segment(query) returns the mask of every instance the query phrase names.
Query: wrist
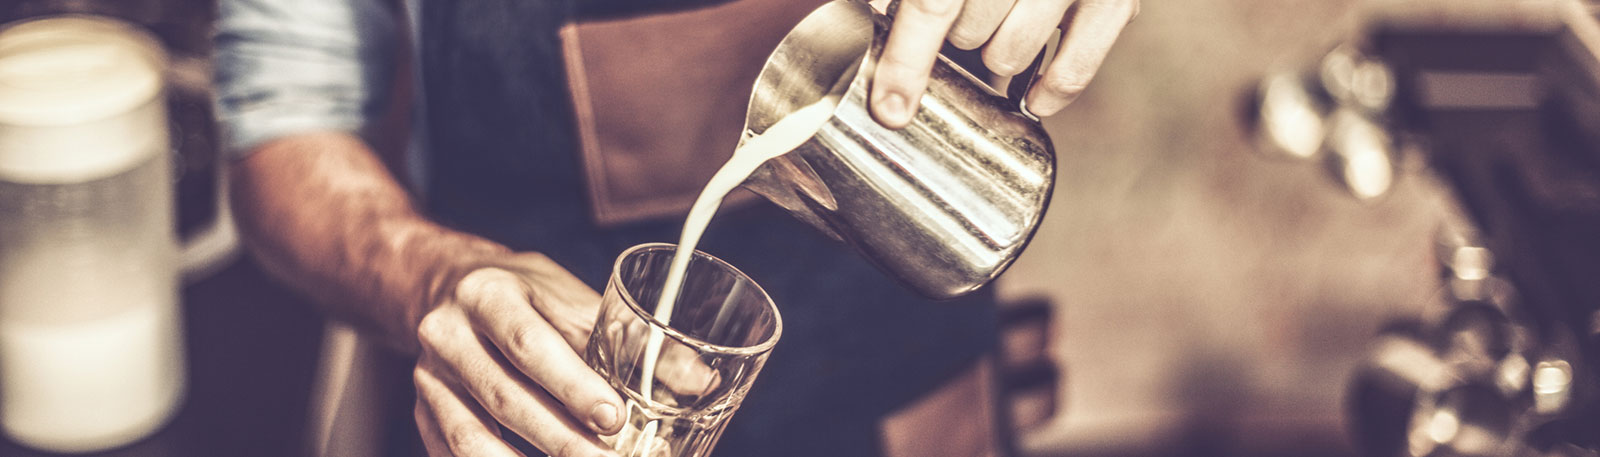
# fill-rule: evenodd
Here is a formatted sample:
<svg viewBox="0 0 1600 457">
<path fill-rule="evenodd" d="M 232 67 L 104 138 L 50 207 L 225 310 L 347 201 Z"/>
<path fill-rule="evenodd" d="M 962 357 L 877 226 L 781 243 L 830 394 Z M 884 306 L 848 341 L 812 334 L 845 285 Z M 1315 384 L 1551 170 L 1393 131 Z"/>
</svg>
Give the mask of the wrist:
<svg viewBox="0 0 1600 457">
<path fill-rule="evenodd" d="M 406 262 L 415 265 L 411 282 L 417 289 L 406 307 L 405 320 L 405 334 L 414 340 L 415 331 L 423 316 L 444 303 L 452 292 L 457 281 L 471 271 L 491 265 L 498 259 L 511 254 L 511 249 L 492 241 L 470 234 L 449 229 L 419 218 L 415 223 L 403 229 L 401 252 Z"/>
</svg>

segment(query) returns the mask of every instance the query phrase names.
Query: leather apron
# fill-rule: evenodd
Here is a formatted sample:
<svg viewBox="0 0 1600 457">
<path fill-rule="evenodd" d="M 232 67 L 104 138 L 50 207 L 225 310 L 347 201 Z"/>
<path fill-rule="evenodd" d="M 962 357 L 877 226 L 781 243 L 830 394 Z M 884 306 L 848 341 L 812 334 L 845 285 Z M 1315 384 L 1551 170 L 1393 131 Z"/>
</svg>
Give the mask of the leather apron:
<svg viewBox="0 0 1600 457">
<path fill-rule="evenodd" d="M 677 240 L 683 209 L 736 144 L 749 89 L 766 55 L 815 3 L 748 0 L 711 6 L 658 1 L 586 2 L 582 11 L 561 0 L 423 0 L 420 39 L 423 92 L 427 103 L 428 211 L 441 222 L 523 250 L 541 251 L 599 290 L 617 254 L 637 243 Z M 994 344 L 995 318 L 992 293 L 984 291 L 953 301 L 932 303 L 908 293 L 846 247 L 828 239 L 764 201 L 719 211 L 700 246 L 752 276 L 777 302 L 785 324 L 784 335 L 714 453 L 720 456 L 876 456 L 882 448 L 878 421 L 965 370 Z"/>
</svg>

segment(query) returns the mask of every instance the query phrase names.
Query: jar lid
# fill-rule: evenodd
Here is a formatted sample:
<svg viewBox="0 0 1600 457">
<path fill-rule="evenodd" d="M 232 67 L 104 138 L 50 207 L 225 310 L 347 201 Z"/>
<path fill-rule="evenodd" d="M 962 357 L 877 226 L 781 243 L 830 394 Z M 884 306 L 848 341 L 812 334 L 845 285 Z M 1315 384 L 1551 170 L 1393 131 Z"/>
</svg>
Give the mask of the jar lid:
<svg viewBox="0 0 1600 457">
<path fill-rule="evenodd" d="M 0 27 L 0 178 L 37 182 L 71 182 L 94 177 L 125 169 L 148 154 L 153 141 L 165 138 L 166 121 L 161 110 L 144 109 L 162 95 L 165 54 L 157 41 L 138 27 L 112 18 L 78 15 L 68 15 L 32 19 Z"/>
<path fill-rule="evenodd" d="M 15 125 L 68 125 L 97 120 L 127 112 L 159 94 L 163 85 L 161 70 L 164 66 L 159 44 L 146 33 L 126 23 L 110 18 L 74 15 L 49 17 L 10 25 L 0 31 L 0 123 Z"/>
</svg>

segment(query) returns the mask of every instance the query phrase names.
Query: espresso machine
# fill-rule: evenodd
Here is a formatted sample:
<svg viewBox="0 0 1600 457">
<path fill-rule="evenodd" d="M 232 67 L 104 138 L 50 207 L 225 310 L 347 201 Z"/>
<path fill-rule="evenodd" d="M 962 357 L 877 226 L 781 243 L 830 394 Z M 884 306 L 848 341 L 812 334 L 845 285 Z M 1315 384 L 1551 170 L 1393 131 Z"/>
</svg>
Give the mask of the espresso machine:
<svg viewBox="0 0 1600 457">
<path fill-rule="evenodd" d="M 1440 298 L 1416 317 L 1394 320 L 1374 338 L 1363 364 L 1352 377 L 1346 399 L 1346 429 L 1361 454 L 1373 456 L 1600 456 L 1600 292 L 1600 107 L 1600 9 L 1581 1 L 1460 2 L 1393 4 L 1371 10 L 1360 33 L 1298 70 L 1265 77 L 1255 96 L 1256 137 L 1264 149 L 1292 156 L 1322 156 L 1334 178 L 1360 199 L 1382 195 L 1406 155 L 1418 155 L 1422 177 L 1438 181 L 1453 197 L 1435 239 Z"/>
</svg>

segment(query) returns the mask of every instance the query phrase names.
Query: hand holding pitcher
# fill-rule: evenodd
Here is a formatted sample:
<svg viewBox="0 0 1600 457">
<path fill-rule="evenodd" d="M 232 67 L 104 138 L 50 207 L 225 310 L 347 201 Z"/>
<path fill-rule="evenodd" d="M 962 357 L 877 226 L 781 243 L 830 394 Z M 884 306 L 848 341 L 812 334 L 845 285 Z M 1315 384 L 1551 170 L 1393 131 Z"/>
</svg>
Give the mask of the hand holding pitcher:
<svg viewBox="0 0 1600 457">
<path fill-rule="evenodd" d="M 968 50 L 983 47 L 983 62 L 997 76 L 1019 75 L 1046 45 L 1057 26 L 1066 26 L 1056 58 L 1039 76 L 1039 81 L 1027 95 L 1027 107 L 1034 115 L 1047 116 L 1056 113 L 1073 101 L 1089 83 L 1121 31 L 1139 13 L 1139 0 L 903 0 L 895 7 L 882 5 L 883 1 L 872 2 L 894 15 L 894 24 L 875 75 L 870 99 L 873 116 L 885 126 L 898 129 L 908 125 L 927 86 L 935 57 L 946 38 L 957 48 Z"/>
</svg>

